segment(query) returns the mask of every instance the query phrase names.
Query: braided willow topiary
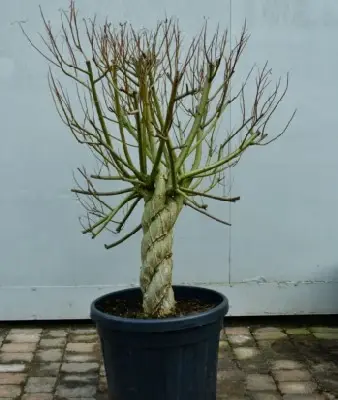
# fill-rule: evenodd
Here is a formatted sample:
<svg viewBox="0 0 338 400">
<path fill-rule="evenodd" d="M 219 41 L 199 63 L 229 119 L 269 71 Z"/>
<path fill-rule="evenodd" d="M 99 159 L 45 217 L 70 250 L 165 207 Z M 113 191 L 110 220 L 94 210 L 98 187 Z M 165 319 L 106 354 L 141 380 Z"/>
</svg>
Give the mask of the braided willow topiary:
<svg viewBox="0 0 338 400">
<path fill-rule="evenodd" d="M 266 131 L 267 125 L 286 93 L 288 82 L 281 90 L 281 80 L 267 93 L 271 72 L 267 65 L 258 70 L 253 98 L 248 108 L 245 89 L 252 70 L 235 94 L 230 89 L 235 71 L 248 39 L 245 27 L 236 43 L 231 48 L 226 31 L 222 35 L 218 31 L 208 42 L 206 25 L 187 47 L 183 48 L 183 39 L 177 22 L 172 19 L 159 22 L 153 31 L 135 30 L 125 23 L 115 27 L 107 22 L 100 25 L 94 20 L 80 20 L 72 1 L 69 10 L 61 13 L 62 23 L 61 34 L 56 34 L 41 12 L 46 34 L 42 37 L 46 48 L 42 50 L 24 33 L 34 48 L 48 60 L 52 68 L 49 77 L 50 89 L 60 117 L 79 143 L 87 145 L 100 163 L 100 169 L 94 174 L 88 174 L 85 169 L 78 169 L 87 186 L 73 189 L 87 210 L 87 224 L 82 232 L 91 234 L 93 238 L 113 226 L 115 233 L 121 233 L 127 221 L 140 202 L 144 200 L 144 212 L 139 225 L 116 242 L 105 247 L 109 249 L 123 242 L 137 232 L 143 230 L 141 253 L 142 264 L 140 278 L 145 315 L 156 317 L 168 315 L 176 310 L 172 284 L 173 259 L 172 255 L 174 226 L 185 205 L 223 224 L 230 225 L 209 213 L 203 200 L 210 199 L 234 203 L 239 197 L 219 197 L 211 193 L 222 181 L 224 170 L 235 165 L 248 147 L 267 144 L 281 135 L 289 125 L 290 120 L 281 132 L 268 140 Z M 223 115 L 236 100 L 241 104 L 242 116 L 231 132 L 225 132 L 216 142 L 216 133 Z M 55 76 L 54 66 L 75 83 L 77 88 L 77 99 L 71 99 L 65 88 Z M 105 183 L 121 182 L 121 191 L 101 192 L 96 183 Z M 74 108 L 75 104 L 81 107 L 80 118 Z M 115 197 L 121 199 L 112 206 Z"/>
</svg>

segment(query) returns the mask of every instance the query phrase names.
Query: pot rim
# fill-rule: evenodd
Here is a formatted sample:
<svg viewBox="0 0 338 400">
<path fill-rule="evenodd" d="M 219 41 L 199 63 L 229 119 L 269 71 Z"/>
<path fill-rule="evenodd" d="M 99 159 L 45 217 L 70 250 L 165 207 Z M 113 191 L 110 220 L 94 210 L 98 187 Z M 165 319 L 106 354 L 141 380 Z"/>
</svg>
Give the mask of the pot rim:
<svg viewBox="0 0 338 400">
<path fill-rule="evenodd" d="M 102 326 L 113 330 L 147 332 L 161 332 L 188 329 L 213 323 L 226 315 L 229 309 L 228 299 L 221 293 L 215 290 L 203 287 L 188 285 L 173 285 L 174 290 L 199 293 L 206 295 L 210 295 L 213 299 L 219 298 L 219 302 L 215 307 L 197 314 L 177 317 L 173 317 L 162 319 L 139 319 L 116 316 L 102 312 L 97 307 L 98 303 L 108 297 L 122 293 L 126 294 L 131 292 L 140 291 L 139 287 L 128 288 L 103 295 L 97 298 L 92 302 L 91 307 L 90 315 L 93 321 L 97 323 L 98 327 Z"/>
</svg>

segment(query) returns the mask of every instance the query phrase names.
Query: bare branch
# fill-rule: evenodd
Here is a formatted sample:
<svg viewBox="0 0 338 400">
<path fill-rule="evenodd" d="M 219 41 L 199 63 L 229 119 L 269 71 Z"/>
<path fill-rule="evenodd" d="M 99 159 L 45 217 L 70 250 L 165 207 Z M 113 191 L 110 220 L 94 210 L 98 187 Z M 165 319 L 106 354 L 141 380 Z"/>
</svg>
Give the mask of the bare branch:
<svg viewBox="0 0 338 400">
<path fill-rule="evenodd" d="M 125 241 L 142 229 L 142 224 L 141 224 L 136 227 L 136 228 L 119 240 L 109 245 L 105 245 L 106 250 L 107 249 L 110 249 L 117 246 Z"/>
<path fill-rule="evenodd" d="M 220 223 L 229 226 L 231 226 L 231 224 L 212 215 L 205 211 L 200 209 L 201 208 L 196 207 L 190 202 L 187 199 L 186 201 L 185 199 L 184 204 L 198 212 Z"/>
<path fill-rule="evenodd" d="M 126 214 L 118 226 L 116 230 L 118 233 L 121 232 L 125 224 L 132 213 L 141 199 L 142 198 L 137 198 L 133 203 L 128 210 Z"/>
<path fill-rule="evenodd" d="M 99 192 L 88 190 L 88 191 L 77 189 L 71 189 L 72 192 L 84 195 L 95 196 L 114 196 L 127 193 L 134 191 L 133 187 L 129 189 L 126 189 L 118 191 L 108 192 Z"/>
<path fill-rule="evenodd" d="M 49 85 L 53 101 L 60 118 L 77 141 L 89 149 L 97 162 L 97 169 L 88 173 L 83 169 L 79 169 L 84 185 L 72 190 L 86 212 L 84 233 L 91 233 L 93 238 L 105 229 L 117 233 L 121 232 L 142 198 L 147 201 L 154 195 L 155 181 L 160 164 L 166 176 L 166 195 L 172 199 L 178 198 L 188 206 L 225 225 L 229 224 L 207 213 L 205 199 L 235 203 L 240 197 L 214 195 L 213 190 L 221 183 L 225 169 L 235 167 L 248 148 L 267 145 L 280 137 L 288 128 L 295 114 L 277 134 L 270 136 L 269 124 L 286 95 L 289 82 L 287 75 L 285 88 L 280 78 L 273 87 L 271 79 L 271 70 L 267 63 L 260 69 L 252 68 L 246 76 L 240 77 L 239 91 L 234 92 L 233 84 L 239 62 L 249 39 L 245 24 L 236 43 L 228 40 L 228 31 L 221 32 L 220 27 L 209 38 L 207 22 L 186 47 L 183 36 L 176 19 L 166 19 L 158 23 L 153 30 L 142 29 L 138 31 L 126 23 L 114 26 L 107 20 L 100 25 L 95 18 L 81 20 L 75 7 L 74 0 L 70 0 L 70 9 L 61 12 L 61 34 L 57 34 L 41 10 L 44 32 L 41 49 L 28 35 L 21 24 L 22 31 L 30 44 L 50 64 Z M 221 119 L 232 106 L 238 104 L 241 114 L 231 126 L 230 131 L 220 132 Z M 58 69 L 75 84 L 75 98 L 71 86 L 58 80 L 53 69 Z M 255 71 L 254 95 L 249 99 L 246 88 Z M 111 248 L 126 240 L 141 229 L 140 225 L 123 238 L 106 247 Z M 129 183 L 129 188 L 111 188 L 112 182 Z M 109 203 L 123 194 L 116 202 L 117 206 Z"/>
<path fill-rule="evenodd" d="M 239 196 L 235 197 L 225 197 L 210 195 L 204 192 L 200 192 L 184 188 L 180 187 L 180 190 L 192 196 L 199 196 L 220 201 L 233 202 L 239 201 L 240 199 L 240 197 Z"/>
</svg>

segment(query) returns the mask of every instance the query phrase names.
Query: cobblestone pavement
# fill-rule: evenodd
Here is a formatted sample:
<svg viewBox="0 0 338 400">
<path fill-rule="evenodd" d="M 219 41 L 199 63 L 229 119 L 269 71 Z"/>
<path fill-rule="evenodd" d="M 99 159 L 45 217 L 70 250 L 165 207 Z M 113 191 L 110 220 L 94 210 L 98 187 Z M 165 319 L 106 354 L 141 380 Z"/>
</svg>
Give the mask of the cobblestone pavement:
<svg viewBox="0 0 338 400">
<path fill-rule="evenodd" d="M 326 327 L 295 327 L 291 328 L 265 327 L 235 327 L 222 330 L 219 357 L 218 388 L 218 399 L 285 400 L 309 399 L 307 400 L 338 399 L 338 328 Z M 65 326 L 23 327 L 0 325 L 0 399 L 46 400 L 75 398 L 100 400 L 106 398 L 106 385 L 96 330 L 90 325 Z"/>
</svg>

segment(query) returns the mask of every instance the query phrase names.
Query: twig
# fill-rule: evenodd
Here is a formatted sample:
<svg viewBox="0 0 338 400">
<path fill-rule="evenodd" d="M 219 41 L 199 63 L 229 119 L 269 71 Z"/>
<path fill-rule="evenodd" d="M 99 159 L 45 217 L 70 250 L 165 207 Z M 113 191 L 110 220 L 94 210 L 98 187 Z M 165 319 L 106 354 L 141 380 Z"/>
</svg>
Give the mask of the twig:
<svg viewBox="0 0 338 400">
<path fill-rule="evenodd" d="M 134 191 L 134 188 L 127 188 L 129 189 L 119 190 L 121 191 L 103 192 L 99 192 L 88 190 L 88 191 L 77 189 L 71 189 L 71 192 L 80 194 L 84 195 L 99 196 L 111 196 L 120 195 L 126 193 L 128 193 Z"/>
<path fill-rule="evenodd" d="M 231 226 L 231 224 L 214 216 L 213 216 L 205 211 L 200 209 L 201 208 L 196 207 L 193 205 L 187 200 L 185 200 L 184 203 L 186 205 L 198 212 L 218 222 L 228 226 Z"/>
<path fill-rule="evenodd" d="M 135 234 L 142 229 L 142 224 L 141 224 L 136 227 L 136 228 L 119 240 L 109 245 L 105 245 L 106 250 L 107 249 L 110 249 L 117 246 L 127 240 L 127 239 Z"/>
<path fill-rule="evenodd" d="M 240 197 L 239 196 L 235 197 L 225 197 L 210 195 L 209 194 L 197 191 L 191 190 L 188 188 L 184 188 L 180 187 L 180 190 L 194 196 L 199 196 L 208 198 L 220 201 L 233 202 L 239 201 L 240 199 Z"/>
<path fill-rule="evenodd" d="M 129 217 L 132 213 L 137 205 L 141 199 L 139 196 L 133 203 L 128 210 L 126 214 L 122 220 L 119 225 L 116 229 L 116 230 L 118 233 L 121 232 L 122 229 Z"/>
</svg>

